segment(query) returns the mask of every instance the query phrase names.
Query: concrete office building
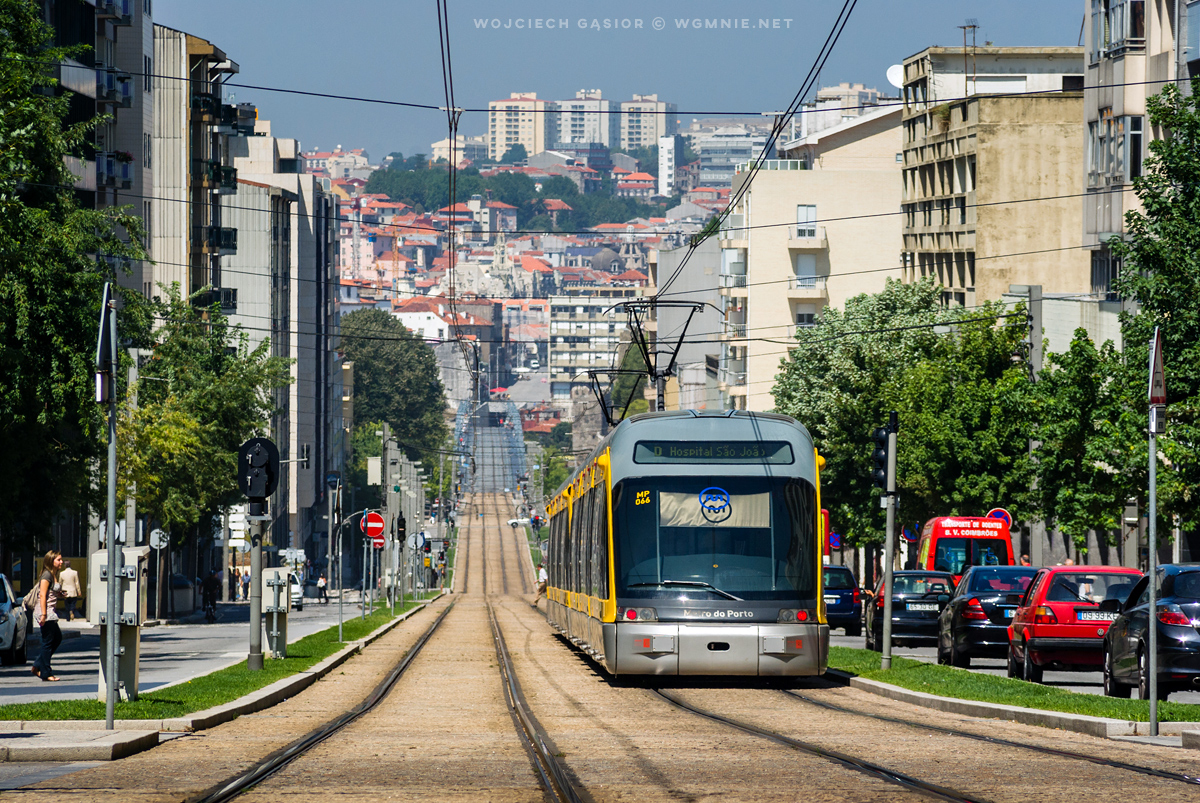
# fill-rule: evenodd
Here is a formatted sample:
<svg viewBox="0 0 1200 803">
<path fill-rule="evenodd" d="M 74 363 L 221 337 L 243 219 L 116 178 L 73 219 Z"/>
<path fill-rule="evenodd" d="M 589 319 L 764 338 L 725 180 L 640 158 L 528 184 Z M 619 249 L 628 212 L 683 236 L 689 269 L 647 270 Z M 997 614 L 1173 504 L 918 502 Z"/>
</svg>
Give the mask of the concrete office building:
<svg viewBox="0 0 1200 803">
<path fill-rule="evenodd" d="M 678 130 L 677 108 L 676 104 L 658 100 L 657 94 L 633 94 L 632 100 L 620 102 L 619 144 L 622 149 L 647 148 L 656 145 L 661 137 L 673 135 Z"/>
<path fill-rule="evenodd" d="M 1087 293 L 1091 286 L 1088 255 L 1077 248 L 1082 217 L 1077 200 L 1083 155 L 1079 129 L 1083 114 L 1083 49 L 1074 47 L 1015 48 L 954 48 L 932 47 L 903 60 L 903 268 L 906 281 L 932 276 L 945 288 L 944 300 L 947 305 L 967 306 L 1001 297 L 1013 285 L 1041 285 L 1045 293 Z"/>
</svg>

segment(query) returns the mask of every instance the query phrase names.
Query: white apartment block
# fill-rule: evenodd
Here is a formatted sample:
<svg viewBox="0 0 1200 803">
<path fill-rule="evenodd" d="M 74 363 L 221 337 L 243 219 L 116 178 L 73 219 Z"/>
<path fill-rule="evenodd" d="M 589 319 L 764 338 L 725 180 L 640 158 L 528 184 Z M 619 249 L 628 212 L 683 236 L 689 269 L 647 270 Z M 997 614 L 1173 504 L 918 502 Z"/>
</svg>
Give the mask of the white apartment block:
<svg viewBox="0 0 1200 803">
<path fill-rule="evenodd" d="M 812 326 L 827 306 L 843 307 L 850 297 L 881 291 L 887 278 L 900 278 L 901 222 L 895 212 L 901 188 L 901 166 L 898 161 L 901 109 L 886 106 L 819 133 L 783 144 L 782 151 L 793 158 L 765 161 L 746 194 L 731 213 L 721 234 L 720 303 L 723 313 L 717 387 L 724 409 L 770 410 L 775 406 L 771 392 L 779 365 L 798 327 Z M 748 165 L 742 164 L 734 180 L 734 195 L 749 177 Z"/>
<path fill-rule="evenodd" d="M 730 186 L 739 165 L 757 159 L 762 155 L 769 135 L 740 126 L 728 126 L 717 129 L 707 136 L 696 139 L 694 147 L 700 158 L 700 186 L 719 188 Z"/>
<path fill-rule="evenodd" d="M 511 93 L 510 98 L 489 102 L 488 158 L 498 162 L 513 145 L 522 144 L 530 156 L 550 148 L 557 134 L 557 104 L 551 101 L 537 99 L 536 93 Z"/>
<path fill-rule="evenodd" d="M 1146 113 L 1146 99 L 1159 93 L 1165 83 L 1195 73 L 1200 64 L 1187 59 L 1200 59 L 1200 2 L 1134 2 L 1130 0 L 1085 0 L 1085 49 L 1083 246 L 1090 250 L 1092 291 L 1102 298 L 1115 298 L 1111 289 L 1120 265 L 1105 242 L 1124 233 L 1124 213 L 1142 208 L 1130 189 L 1133 180 L 1141 175 L 1149 141 L 1163 134 L 1151 129 Z M 1174 20 L 1175 10 L 1187 10 L 1182 19 Z"/>
<path fill-rule="evenodd" d="M 619 147 L 623 149 L 646 148 L 656 145 L 661 137 L 673 135 L 677 132 L 678 121 L 676 104 L 658 100 L 657 94 L 638 95 L 634 93 L 632 100 L 620 102 L 619 139 Z"/>
<path fill-rule="evenodd" d="M 554 400 L 565 401 L 572 399 L 572 387 L 581 389 L 589 387 L 588 370 L 612 368 L 621 340 L 621 334 L 626 327 L 625 316 L 610 309 L 622 299 L 642 296 L 643 289 L 601 285 L 570 288 L 569 293 L 550 297 L 549 367 L 551 396 Z M 608 377 L 600 377 L 604 385 Z"/>
<path fill-rule="evenodd" d="M 488 148 L 485 136 L 468 137 L 457 135 L 454 142 L 453 155 L 451 151 L 451 139 L 448 137 L 431 144 L 430 159 L 435 162 L 441 160 L 448 162 L 460 163 L 465 159 L 477 164 L 488 158 Z"/>
<path fill-rule="evenodd" d="M 609 148 L 616 147 L 620 137 L 620 107 L 616 102 L 603 99 L 601 90 L 596 89 L 588 90 L 578 90 L 574 99 L 557 102 L 557 126 L 556 143 L 587 143 L 598 142 Z M 530 150 L 529 156 L 537 152 Z"/>
</svg>

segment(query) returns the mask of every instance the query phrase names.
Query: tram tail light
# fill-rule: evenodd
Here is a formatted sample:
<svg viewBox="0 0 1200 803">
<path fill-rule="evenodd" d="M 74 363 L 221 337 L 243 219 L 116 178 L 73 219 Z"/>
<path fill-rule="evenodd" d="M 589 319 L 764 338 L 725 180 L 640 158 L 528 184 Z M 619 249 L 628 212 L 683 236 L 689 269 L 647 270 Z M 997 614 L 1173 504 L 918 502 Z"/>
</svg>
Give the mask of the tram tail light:
<svg viewBox="0 0 1200 803">
<path fill-rule="evenodd" d="M 977 620 L 984 620 L 988 618 L 980 602 L 977 598 L 972 598 L 964 609 L 962 615 L 964 619 Z"/>
<path fill-rule="evenodd" d="M 809 619 L 809 611 L 802 609 L 781 609 L 777 619 L 777 623 L 784 623 L 807 622 Z"/>
<path fill-rule="evenodd" d="M 618 607 L 617 612 L 617 616 L 618 620 L 634 621 L 657 621 L 657 613 L 655 608 L 630 608 Z"/>
</svg>

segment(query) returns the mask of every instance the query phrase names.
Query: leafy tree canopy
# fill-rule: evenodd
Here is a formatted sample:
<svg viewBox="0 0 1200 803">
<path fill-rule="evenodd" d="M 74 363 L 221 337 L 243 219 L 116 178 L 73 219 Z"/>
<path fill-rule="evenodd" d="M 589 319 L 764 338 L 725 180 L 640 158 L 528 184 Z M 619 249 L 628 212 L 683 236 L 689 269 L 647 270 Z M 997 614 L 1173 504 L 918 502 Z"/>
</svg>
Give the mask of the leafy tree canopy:
<svg viewBox="0 0 1200 803">
<path fill-rule="evenodd" d="M 13 548 L 34 548 L 59 511 L 91 500 L 91 465 L 106 447 L 105 410 L 94 402 L 93 364 L 103 284 L 117 279 L 116 265 L 127 259 L 144 259 L 140 221 L 122 209 L 90 210 L 78 207 L 63 156 L 83 155 L 93 123 L 67 125 L 69 96 L 55 94 L 52 64 L 79 51 L 52 47 L 52 32 L 40 17 L 41 6 L 24 0 L 0 0 L 0 185 L 0 377 L 0 454 L 0 535 Z M 138 295 L 117 287 L 120 335 L 138 345 L 149 332 L 149 316 Z"/>
<path fill-rule="evenodd" d="M 500 160 L 500 164 L 513 164 L 524 161 L 528 158 L 527 150 L 523 144 L 517 143 L 508 148 Z"/>
<path fill-rule="evenodd" d="M 355 418 L 372 421 L 387 421 L 409 459 L 425 461 L 442 447 L 449 435 L 444 417 L 445 399 L 437 362 L 429 345 L 416 337 L 396 319 L 382 310 L 366 309 L 352 312 L 341 319 L 341 336 L 346 357 L 354 363 Z"/>
</svg>

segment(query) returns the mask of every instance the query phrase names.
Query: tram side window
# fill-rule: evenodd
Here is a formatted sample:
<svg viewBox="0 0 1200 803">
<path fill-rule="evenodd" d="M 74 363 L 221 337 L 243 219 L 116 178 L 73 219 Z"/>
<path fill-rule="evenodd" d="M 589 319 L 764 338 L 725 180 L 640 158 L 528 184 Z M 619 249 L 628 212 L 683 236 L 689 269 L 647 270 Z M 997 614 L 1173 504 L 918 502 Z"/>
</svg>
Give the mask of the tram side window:
<svg viewBox="0 0 1200 803">
<path fill-rule="evenodd" d="M 573 592 L 579 592 L 578 562 L 579 543 L 583 520 L 584 495 L 580 496 L 573 504 L 570 542 L 567 557 L 568 558 L 569 590 Z"/>
<path fill-rule="evenodd" d="M 591 528 L 593 534 L 590 553 L 591 559 L 591 567 L 590 576 L 593 596 L 606 597 L 602 584 L 604 546 L 607 540 L 604 524 L 605 497 L 603 482 L 595 488 L 595 495 Z"/>
<path fill-rule="evenodd" d="M 551 571 L 553 575 L 553 583 L 555 588 L 563 588 L 562 557 L 565 544 L 563 536 L 568 520 L 567 510 L 564 508 L 559 511 L 554 520 L 552 535 Z"/>
<path fill-rule="evenodd" d="M 591 594 L 590 569 L 591 562 L 590 557 L 592 533 L 592 512 L 595 494 L 593 489 L 589 489 L 584 499 L 584 506 L 581 524 L 581 535 L 578 553 L 579 588 L 582 593 Z"/>
</svg>

